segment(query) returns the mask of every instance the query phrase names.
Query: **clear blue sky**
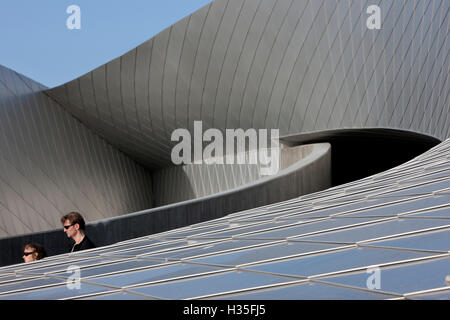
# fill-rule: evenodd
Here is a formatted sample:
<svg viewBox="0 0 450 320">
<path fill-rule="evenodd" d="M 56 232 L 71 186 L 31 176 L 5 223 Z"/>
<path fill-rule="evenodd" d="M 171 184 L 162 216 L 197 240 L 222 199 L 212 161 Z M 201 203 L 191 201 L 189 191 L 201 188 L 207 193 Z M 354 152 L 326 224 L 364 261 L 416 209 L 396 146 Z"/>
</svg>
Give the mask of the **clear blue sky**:
<svg viewBox="0 0 450 320">
<path fill-rule="evenodd" d="M 0 64 L 16 71 L 48 87 L 53 87 L 71 80 L 119 56 L 149 39 L 171 25 L 211 2 L 210 0 L 25 0 L 0 0 Z M 65 10 L 71 5 L 78 5 L 81 10 L 81 30 L 69 30 L 65 24 L 70 15 Z"/>
</svg>

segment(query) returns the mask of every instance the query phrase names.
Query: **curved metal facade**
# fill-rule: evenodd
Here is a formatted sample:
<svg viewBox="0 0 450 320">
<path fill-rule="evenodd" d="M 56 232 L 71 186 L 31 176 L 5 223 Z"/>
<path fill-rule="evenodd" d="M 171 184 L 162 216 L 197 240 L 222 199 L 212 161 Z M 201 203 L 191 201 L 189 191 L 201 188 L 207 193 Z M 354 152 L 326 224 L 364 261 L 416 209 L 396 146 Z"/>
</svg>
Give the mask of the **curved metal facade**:
<svg viewBox="0 0 450 320">
<path fill-rule="evenodd" d="M 112 143 L 147 165 L 153 167 L 170 165 L 170 134 L 176 128 L 193 128 L 193 120 L 202 120 L 205 128 L 280 128 L 280 135 L 346 128 L 388 128 L 408 130 L 433 136 L 442 140 L 449 136 L 449 69 L 448 18 L 450 3 L 445 0 L 417 1 L 401 1 L 257 0 L 217 0 L 124 55 L 75 80 L 47 92 L 81 120 Z M 369 30 L 365 24 L 369 15 L 365 11 L 370 4 L 377 4 L 381 9 L 381 30 Z"/>
<path fill-rule="evenodd" d="M 61 227 L 60 217 L 71 211 L 81 211 L 87 221 L 102 219 L 152 207 L 151 176 L 149 171 L 103 140 L 42 92 L 44 87 L 0 65 L 0 238 L 52 229 Z"/>
</svg>

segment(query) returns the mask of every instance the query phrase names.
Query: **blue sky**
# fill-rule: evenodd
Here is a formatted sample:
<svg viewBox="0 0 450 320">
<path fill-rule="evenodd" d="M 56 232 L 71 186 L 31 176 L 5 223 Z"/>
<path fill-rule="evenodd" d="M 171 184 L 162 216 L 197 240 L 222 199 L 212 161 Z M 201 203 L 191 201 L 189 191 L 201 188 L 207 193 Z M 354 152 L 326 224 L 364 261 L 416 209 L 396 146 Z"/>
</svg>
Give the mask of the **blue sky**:
<svg viewBox="0 0 450 320">
<path fill-rule="evenodd" d="M 49 87 L 57 86 L 73 79 L 125 53 L 191 13 L 211 2 L 211 0 L 51 0 L 2 0 L 0 6 L 0 64 L 18 72 Z M 66 21 L 71 15 L 65 11 L 71 5 L 78 5 L 81 10 L 81 30 L 69 30 L 66 25 Z"/>
</svg>

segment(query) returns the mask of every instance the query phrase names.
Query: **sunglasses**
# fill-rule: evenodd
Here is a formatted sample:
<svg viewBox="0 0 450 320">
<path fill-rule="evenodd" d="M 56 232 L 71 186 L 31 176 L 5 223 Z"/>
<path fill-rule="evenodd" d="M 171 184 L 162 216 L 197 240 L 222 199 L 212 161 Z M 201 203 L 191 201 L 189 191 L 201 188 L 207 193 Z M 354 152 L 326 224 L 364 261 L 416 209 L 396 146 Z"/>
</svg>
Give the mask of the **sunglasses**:
<svg viewBox="0 0 450 320">
<path fill-rule="evenodd" d="M 70 227 L 74 225 L 75 224 L 72 224 L 63 226 L 64 228 L 64 229 L 68 230 Z"/>
<path fill-rule="evenodd" d="M 23 254 L 25 256 L 27 256 L 34 253 L 36 251 L 28 252 L 25 251 Z"/>
</svg>

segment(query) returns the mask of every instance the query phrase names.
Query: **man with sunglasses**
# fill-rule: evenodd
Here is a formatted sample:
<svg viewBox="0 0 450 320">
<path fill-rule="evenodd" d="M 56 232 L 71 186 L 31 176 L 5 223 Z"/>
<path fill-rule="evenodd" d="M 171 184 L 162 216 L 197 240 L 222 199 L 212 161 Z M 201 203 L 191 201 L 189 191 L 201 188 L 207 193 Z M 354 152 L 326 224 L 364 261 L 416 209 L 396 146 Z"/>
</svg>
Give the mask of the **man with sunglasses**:
<svg viewBox="0 0 450 320">
<path fill-rule="evenodd" d="M 72 252 L 93 248 L 95 248 L 95 246 L 90 240 L 87 236 L 84 231 L 85 227 L 85 222 L 83 218 L 80 213 L 76 212 L 70 212 L 62 217 L 61 220 L 65 232 L 68 238 L 71 238 L 74 242 L 71 251 Z"/>
</svg>

